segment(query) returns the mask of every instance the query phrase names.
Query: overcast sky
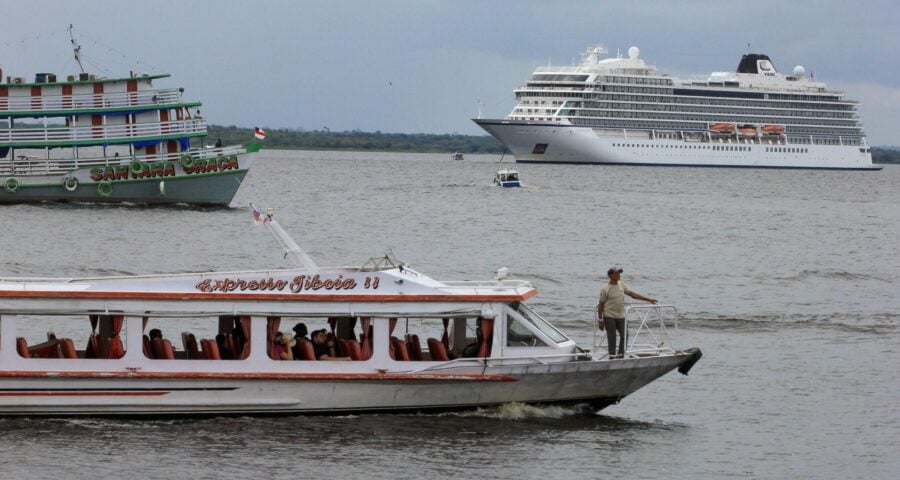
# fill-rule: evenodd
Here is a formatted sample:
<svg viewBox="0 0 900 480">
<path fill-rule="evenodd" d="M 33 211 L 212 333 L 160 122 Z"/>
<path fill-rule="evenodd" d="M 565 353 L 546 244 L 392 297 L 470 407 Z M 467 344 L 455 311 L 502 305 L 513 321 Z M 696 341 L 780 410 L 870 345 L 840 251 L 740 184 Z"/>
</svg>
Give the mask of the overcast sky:
<svg viewBox="0 0 900 480">
<path fill-rule="evenodd" d="M 768 54 L 782 72 L 800 64 L 831 87 L 841 89 L 862 102 L 861 115 L 872 145 L 900 145 L 900 4 L 896 1 L 793 0 L 740 2 L 712 1 L 436 1 L 189 1 L 153 0 L 144 2 L 95 0 L 89 2 L 30 0 L 5 9 L 0 22 L 0 66 L 6 75 L 29 77 L 38 72 L 76 73 L 65 27 L 72 22 L 82 46 L 86 70 L 109 76 L 127 75 L 127 71 L 172 73 L 173 77 L 159 82 L 162 87 L 185 87 L 187 99 L 204 101 L 203 113 L 213 124 L 363 131 L 483 134 L 472 122 L 480 98 L 485 116 L 504 117 L 514 105 L 513 92 L 539 64 L 570 65 L 588 46 L 603 42 L 612 54 L 639 45 L 642 57 L 661 71 L 682 77 L 734 70 L 749 42 L 753 51 Z"/>
</svg>

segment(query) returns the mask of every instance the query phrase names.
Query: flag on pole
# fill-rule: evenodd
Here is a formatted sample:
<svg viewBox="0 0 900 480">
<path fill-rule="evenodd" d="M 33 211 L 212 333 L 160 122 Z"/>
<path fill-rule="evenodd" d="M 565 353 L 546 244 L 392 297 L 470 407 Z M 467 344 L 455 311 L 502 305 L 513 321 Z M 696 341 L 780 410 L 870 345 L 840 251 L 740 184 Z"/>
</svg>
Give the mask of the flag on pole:
<svg viewBox="0 0 900 480">
<path fill-rule="evenodd" d="M 257 139 L 261 140 L 265 140 L 266 135 L 265 131 L 257 127 L 254 127 L 254 135 Z"/>
<path fill-rule="evenodd" d="M 266 216 L 263 216 L 261 212 L 251 203 L 253 222 L 258 225 L 259 224 L 263 224 L 268 223 L 271 219 L 274 212 L 270 207 L 267 212 Z"/>
</svg>

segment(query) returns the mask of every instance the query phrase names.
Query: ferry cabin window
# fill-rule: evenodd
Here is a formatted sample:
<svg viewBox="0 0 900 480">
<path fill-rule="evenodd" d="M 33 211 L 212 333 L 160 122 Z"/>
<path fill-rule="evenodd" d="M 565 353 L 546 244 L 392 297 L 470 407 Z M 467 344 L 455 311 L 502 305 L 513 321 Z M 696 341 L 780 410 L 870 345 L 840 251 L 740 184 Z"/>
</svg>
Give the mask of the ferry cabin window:
<svg viewBox="0 0 900 480">
<path fill-rule="evenodd" d="M 569 340 L 567 337 L 529 308 L 520 302 L 516 302 L 510 305 L 510 307 L 522 316 L 527 321 L 536 327 L 544 334 L 553 341 L 559 343 L 565 342 Z"/>
<path fill-rule="evenodd" d="M 125 317 L 120 315 L 16 315 L 16 351 L 23 358 L 109 359 L 122 358 L 125 354 L 126 336 Z"/>
</svg>

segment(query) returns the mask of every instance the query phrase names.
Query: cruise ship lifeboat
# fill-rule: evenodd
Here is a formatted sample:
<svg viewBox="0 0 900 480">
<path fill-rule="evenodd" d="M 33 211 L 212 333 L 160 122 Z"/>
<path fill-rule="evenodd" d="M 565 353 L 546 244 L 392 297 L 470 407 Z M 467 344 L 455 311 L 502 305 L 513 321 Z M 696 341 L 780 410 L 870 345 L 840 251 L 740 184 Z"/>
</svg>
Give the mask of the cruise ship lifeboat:
<svg viewBox="0 0 900 480">
<path fill-rule="evenodd" d="M 731 134 L 735 133 L 735 125 L 728 123 L 717 123 L 715 124 L 711 124 L 709 128 L 710 132 L 725 134 Z"/>
<path fill-rule="evenodd" d="M 763 133 L 769 135 L 784 135 L 784 126 L 778 125 L 764 125 L 762 128 Z"/>
<path fill-rule="evenodd" d="M 750 137 L 755 137 L 757 134 L 757 130 L 755 125 L 751 125 L 742 125 L 738 127 L 738 131 L 741 136 Z"/>
</svg>

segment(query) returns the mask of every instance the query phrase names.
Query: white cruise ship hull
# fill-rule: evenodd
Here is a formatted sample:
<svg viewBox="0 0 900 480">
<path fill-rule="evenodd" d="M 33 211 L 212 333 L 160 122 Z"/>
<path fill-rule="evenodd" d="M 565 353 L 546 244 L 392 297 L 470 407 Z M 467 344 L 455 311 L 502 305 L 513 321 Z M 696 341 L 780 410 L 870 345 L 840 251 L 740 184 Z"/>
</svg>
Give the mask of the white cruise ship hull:
<svg viewBox="0 0 900 480">
<path fill-rule="evenodd" d="M 498 119 L 473 119 L 476 123 L 506 146 L 520 163 L 551 163 L 711 167 L 855 170 L 881 170 L 882 166 L 872 165 L 870 149 L 864 146 L 818 145 L 785 145 L 763 140 L 759 143 L 708 142 L 653 138 L 646 132 L 633 132 L 609 134 L 607 130 L 550 122 L 521 122 Z"/>
</svg>

